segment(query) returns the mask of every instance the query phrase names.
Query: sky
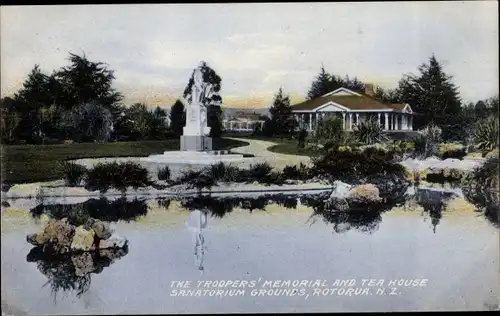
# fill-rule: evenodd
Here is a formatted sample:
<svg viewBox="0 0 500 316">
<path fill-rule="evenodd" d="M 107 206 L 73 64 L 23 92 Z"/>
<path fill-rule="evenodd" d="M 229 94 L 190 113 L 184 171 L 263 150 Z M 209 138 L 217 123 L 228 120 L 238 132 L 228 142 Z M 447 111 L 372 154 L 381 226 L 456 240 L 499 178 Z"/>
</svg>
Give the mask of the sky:
<svg viewBox="0 0 500 316">
<path fill-rule="evenodd" d="M 498 94 L 499 79 L 498 50 L 498 1 L 438 2 L 417 1 L 413 2 L 364 2 L 310 3 L 183 4 L 14 6 L 0 7 L 1 63 L 1 92 L 3 96 L 16 92 L 34 65 L 39 64 L 42 71 L 49 73 L 68 64 L 69 52 L 86 55 L 89 60 L 106 62 L 115 73 L 114 87 L 125 95 L 124 103 L 144 102 L 151 106 L 170 106 L 182 93 L 194 68 L 203 60 L 221 76 L 223 104 L 232 107 L 268 107 L 280 86 L 291 97 L 292 103 L 302 101 L 322 64 L 328 72 L 353 77 L 386 88 L 394 88 L 403 74 L 418 73 L 418 66 L 434 54 L 458 87 L 463 101 L 476 101 Z"/>
</svg>

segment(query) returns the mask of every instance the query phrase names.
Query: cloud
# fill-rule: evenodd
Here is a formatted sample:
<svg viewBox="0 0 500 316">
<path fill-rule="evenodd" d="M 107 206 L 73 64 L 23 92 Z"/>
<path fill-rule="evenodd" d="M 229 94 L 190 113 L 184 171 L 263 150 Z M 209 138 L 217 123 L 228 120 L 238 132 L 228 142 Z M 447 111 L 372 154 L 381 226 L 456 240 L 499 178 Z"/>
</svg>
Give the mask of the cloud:
<svg viewBox="0 0 500 316">
<path fill-rule="evenodd" d="M 464 99 L 474 100 L 488 97 L 498 92 L 498 2 L 405 2 L 335 3 L 195 4 L 48 6 L 1 7 L 1 94 L 13 92 L 20 87 L 25 76 L 37 62 L 46 73 L 67 64 L 68 52 L 85 53 L 91 61 L 106 61 L 116 74 L 116 88 L 123 92 L 129 100 L 144 100 L 150 102 L 170 101 L 182 93 L 192 70 L 203 59 L 223 78 L 222 87 L 223 96 L 230 102 L 246 104 L 269 104 L 276 90 L 281 86 L 296 99 L 305 95 L 322 62 L 328 71 L 341 75 L 345 74 L 386 87 L 394 87 L 402 74 L 414 71 L 433 54 L 442 61 L 446 72 L 452 75 Z"/>
</svg>

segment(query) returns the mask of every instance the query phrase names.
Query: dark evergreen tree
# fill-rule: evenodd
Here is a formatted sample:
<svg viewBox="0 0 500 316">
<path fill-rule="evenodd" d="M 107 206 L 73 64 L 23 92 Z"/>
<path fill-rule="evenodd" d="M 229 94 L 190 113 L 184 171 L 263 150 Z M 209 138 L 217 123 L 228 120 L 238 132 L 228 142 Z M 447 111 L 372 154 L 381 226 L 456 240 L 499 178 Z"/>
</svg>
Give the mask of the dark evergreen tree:
<svg viewBox="0 0 500 316">
<path fill-rule="evenodd" d="M 170 113 L 170 127 L 175 136 L 181 136 L 183 133 L 183 127 L 185 126 L 186 120 L 186 115 L 183 103 L 179 100 L 177 100 L 171 108 Z"/>
<path fill-rule="evenodd" d="M 289 97 L 284 95 L 281 87 L 275 96 L 273 104 L 269 111 L 270 111 L 272 124 L 274 130 L 274 134 L 278 136 L 291 136 L 294 132 L 297 125 L 293 115 Z"/>
<path fill-rule="evenodd" d="M 320 72 L 311 85 L 307 95 L 307 99 L 312 99 L 318 97 L 327 93 L 330 91 L 330 76 L 325 70 L 323 64 L 320 71 Z"/>
<path fill-rule="evenodd" d="M 344 78 L 337 75 L 327 73 L 323 65 L 319 73 L 313 81 L 309 90 L 307 94 L 307 99 L 311 99 L 322 96 L 326 94 L 339 88 L 346 88 L 356 92 L 364 92 L 365 85 L 356 77 L 351 80 L 347 74 Z"/>
<path fill-rule="evenodd" d="M 418 129 L 430 124 L 434 124 L 440 126 L 443 130 L 443 138 L 448 139 L 453 137 L 453 131 L 459 127 L 456 120 L 461 110 L 461 100 L 459 96 L 458 88 L 452 82 L 452 77 L 446 74 L 443 70 L 442 66 L 433 55 L 429 59 L 429 64 L 423 64 L 418 68 L 420 73 L 418 76 L 411 74 L 402 78 L 399 83 L 399 92 L 402 102 L 409 103 L 418 115 L 415 119 L 414 123 L 414 127 Z"/>
<path fill-rule="evenodd" d="M 70 52 L 69 60 L 71 64 L 54 73 L 53 76 L 59 83 L 53 82 L 53 86 L 57 88 L 57 103 L 66 109 L 70 109 L 76 106 L 90 102 L 94 102 L 103 106 L 111 111 L 114 121 L 116 121 L 121 112 L 119 107 L 119 103 L 124 97 L 111 86 L 115 78 L 113 70 L 109 69 L 105 63 L 101 62 L 90 62 L 85 55 L 79 56 Z"/>
<path fill-rule="evenodd" d="M 397 89 L 387 89 L 387 90 L 377 86 L 374 92 L 374 97 L 379 100 L 385 103 L 400 103 L 400 97 Z"/>
<path fill-rule="evenodd" d="M 35 65 L 34 67 L 23 84 L 23 86 L 14 96 L 16 106 L 16 110 L 20 115 L 21 120 L 18 125 L 18 129 L 16 133 L 20 139 L 24 139 L 29 143 L 37 143 L 41 137 L 41 109 L 48 106 L 52 103 L 49 90 L 47 88 L 48 81 L 49 77 L 41 72 L 39 65 Z"/>
</svg>

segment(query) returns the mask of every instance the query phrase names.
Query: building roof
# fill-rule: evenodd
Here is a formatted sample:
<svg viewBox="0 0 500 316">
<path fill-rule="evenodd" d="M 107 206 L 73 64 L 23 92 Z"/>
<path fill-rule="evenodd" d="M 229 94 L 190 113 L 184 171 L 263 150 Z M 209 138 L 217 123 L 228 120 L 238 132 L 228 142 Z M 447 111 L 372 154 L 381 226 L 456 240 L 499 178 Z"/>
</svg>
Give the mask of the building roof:
<svg viewBox="0 0 500 316">
<path fill-rule="evenodd" d="M 379 100 L 372 96 L 362 93 L 352 91 L 344 88 L 340 88 L 322 96 L 293 105 L 292 108 L 295 111 L 313 111 L 331 102 L 344 107 L 350 110 L 374 110 L 393 111 L 402 112 L 408 104 L 389 104 Z"/>
</svg>

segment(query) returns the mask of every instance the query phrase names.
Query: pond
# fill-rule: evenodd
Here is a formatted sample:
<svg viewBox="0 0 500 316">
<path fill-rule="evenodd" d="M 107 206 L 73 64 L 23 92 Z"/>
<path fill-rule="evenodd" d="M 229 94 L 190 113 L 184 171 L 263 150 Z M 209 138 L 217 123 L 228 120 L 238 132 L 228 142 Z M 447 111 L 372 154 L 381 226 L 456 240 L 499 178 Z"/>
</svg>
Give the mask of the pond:
<svg viewBox="0 0 500 316">
<path fill-rule="evenodd" d="M 447 211 L 445 204 L 455 193 L 416 188 L 414 197 L 403 201 L 396 199 L 383 205 L 341 212 L 329 211 L 323 200 L 329 196 L 324 194 L 218 198 L 210 197 L 146 200 L 121 198 L 113 200 L 93 199 L 78 204 L 40 205 L 30 210 L 4 208 L 2 212 L 2 305 L 21 314 L 51 315 L 55 314 L 184 313 L 348 312 L 435 310 L 490 310 L 498 307 L 499 287 L 498 206 L 488 206 L 477 211 Z M 123 250 L 53 257 L 37 252 L 26 240 L 26 235 L 39 230 L 47 218 L 67 218 L 77 226 L 89 217 L 114 222 L 117 233 L 129 239 L 129 247 Z M 473 201 L 480 207 L 491 200 L 484 198 Z"/>
</svg>

